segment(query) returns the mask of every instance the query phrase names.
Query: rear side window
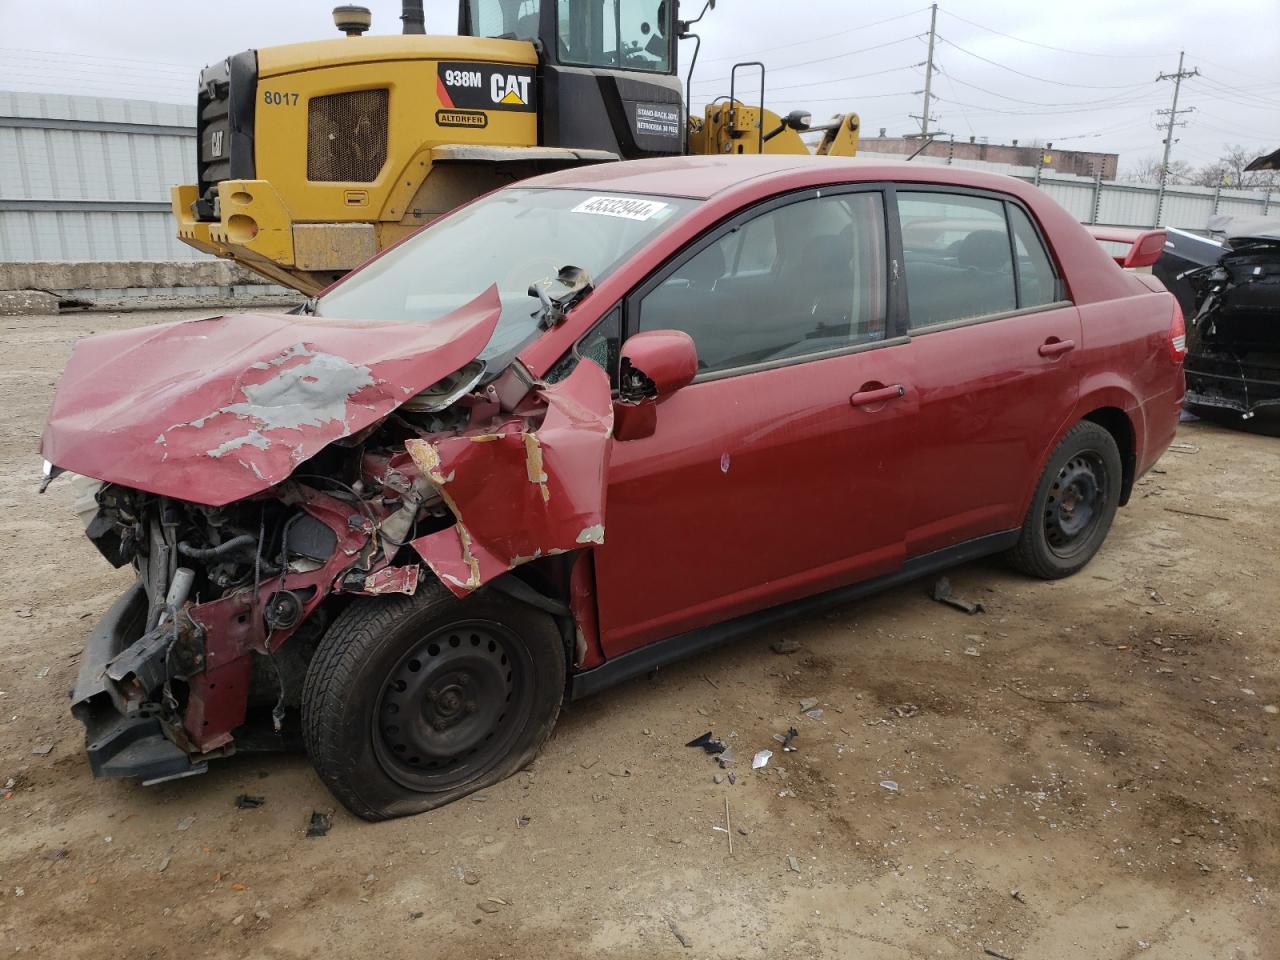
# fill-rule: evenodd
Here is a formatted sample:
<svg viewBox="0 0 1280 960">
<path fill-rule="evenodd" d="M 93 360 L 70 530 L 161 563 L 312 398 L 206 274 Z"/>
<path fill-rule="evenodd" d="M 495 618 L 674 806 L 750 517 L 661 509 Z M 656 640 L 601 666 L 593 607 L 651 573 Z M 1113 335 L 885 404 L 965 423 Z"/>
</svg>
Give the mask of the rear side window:
<svg viewBox="0 0 1280 960">
<path fill-rule="evenodd" d="M 1019 305 L 1022 309 L 1055 302 L 1058 298 L 1058 284 L 1052 265 L 1041 241 L 1027 214 L 1019 207 L 1009 203 L 1008 208 L 1016 249 Z"/>
<path fill-rule="evenodd" d="M 917 328 L 1015 310 L 1017 303 L 1012 250 L 1003 202 L 992 199 L 935 192 L 902 192 L 897 195 L 903 243 L 910 326 Z"/>
<path fill-rule="evenodd" d="M 701 373 L 719 372 L 839 350 L 885 338 L 886 292 L 885 223 L 881 193 L 836 194 L 797 201 L 769 210 L 731 230 L 671 270 L 664 280 L 639 301 L 638 330 L 680 329 L 695 340 Z"/>
</svg>

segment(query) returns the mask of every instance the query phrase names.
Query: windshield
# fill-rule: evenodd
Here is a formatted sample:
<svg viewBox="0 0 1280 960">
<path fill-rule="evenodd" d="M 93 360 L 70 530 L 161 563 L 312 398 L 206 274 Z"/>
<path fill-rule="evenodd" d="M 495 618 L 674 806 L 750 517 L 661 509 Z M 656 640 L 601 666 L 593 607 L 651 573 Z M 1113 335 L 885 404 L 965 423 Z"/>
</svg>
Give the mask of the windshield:
<svg viewBox="0 0 1280 960">
<path fill-rule="evenodd" d="M 356 319 L 430 322 L 466 304 L 496 282 L 503 310 L 493 338 L 480 358 L 487 360 L 510 357 L 535 335 L 543 312 L 537 297 L 528 295 L 530 284 L 545 283 L 552 297 L 564 289 L 553 282 L 564 266 L 583 268 L 597 284 L 641 244 L 672 224 L 697 203 L 689 199 L 643 195 L 603 195 L 581 190 L 513 188 L 501 190 L 429 225 L 413 237 L 372 262 L 317 300 L 315 315 Z"/>
</svg>

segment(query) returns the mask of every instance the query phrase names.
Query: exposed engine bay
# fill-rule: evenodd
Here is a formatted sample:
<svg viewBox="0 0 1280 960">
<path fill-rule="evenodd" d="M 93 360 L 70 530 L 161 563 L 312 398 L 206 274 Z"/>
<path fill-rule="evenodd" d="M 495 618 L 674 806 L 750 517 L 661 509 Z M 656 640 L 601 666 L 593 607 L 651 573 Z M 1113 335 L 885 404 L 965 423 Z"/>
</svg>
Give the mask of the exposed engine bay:
<svg viewBox="0 0 1280 960">
<path fill-rule="evenodd" d="M 1221 241 L 1170 229 L 1164 257 L 1154 270 L 1188 310 L 1185 374 L 1187 383 L 1186 406 L 1205 412 L 1235 412 L 1247 419 L 1268 408 L 1280 413 L 1280 221 L 1275 220 L 1223 221 L 1212 225 L 1222 237 Z"/>
</svg>

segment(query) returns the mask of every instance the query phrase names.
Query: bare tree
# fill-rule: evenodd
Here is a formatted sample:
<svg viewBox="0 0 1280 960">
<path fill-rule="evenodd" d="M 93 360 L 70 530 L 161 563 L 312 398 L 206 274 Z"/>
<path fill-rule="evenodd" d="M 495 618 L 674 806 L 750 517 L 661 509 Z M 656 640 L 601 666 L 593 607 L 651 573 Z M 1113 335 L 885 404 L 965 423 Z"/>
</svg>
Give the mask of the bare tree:
<svg viewBox="0 0 1280 960">
<path fill-rule="evenodd" d="M 1224 152 L 1218 160 L 1204 166 L 1195 171 L 1194 182 L 1200 185 L 1214 187 L 1221 186 L 1239 189 L 1275 188 L 1280 186 L 1280 175 L 1275 171 L 1258 171 L 1246 172 L 1245 167 L 1256 157 L 1268 151 L 1264 148 L 1248 148 L 1238 145 L 1224 145 Z"/>
<path fill-rule="evenodd" d="M 1155 184 L 1160 182 L 1161 176 L 1161 164 L 1160 159 L 1154 156 L 1148 156 L 1138 161 L 1126 172 L 1124 179 L 1134 182 Z M 1192 168 L 1186 162 L 1174 160 L 1169 165 L 1167 184 L 1189 183 L 1193 174 Z"/>
</svg>

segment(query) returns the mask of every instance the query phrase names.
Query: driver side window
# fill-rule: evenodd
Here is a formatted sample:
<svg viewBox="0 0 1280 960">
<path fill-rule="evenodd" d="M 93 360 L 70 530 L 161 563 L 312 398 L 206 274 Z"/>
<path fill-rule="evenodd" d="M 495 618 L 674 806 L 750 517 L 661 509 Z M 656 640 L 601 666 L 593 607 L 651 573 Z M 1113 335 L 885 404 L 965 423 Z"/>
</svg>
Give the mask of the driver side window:
<svg viewBox="0 0 1280 960">
<path fill-rule="evenodd" d="M 883 202 L 879 192 L 860 192 L 800 200 L 771 210 L 733 228 L 670 271 L 669 276 L 640 300 L 637 330 L 678 329 L 690 334 L 697 348 L 700 373 L 711 373 L 838 350 L 884 339 L 886 328 L 886 262 Z"/>
</svg>

